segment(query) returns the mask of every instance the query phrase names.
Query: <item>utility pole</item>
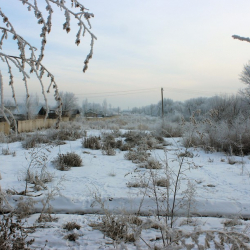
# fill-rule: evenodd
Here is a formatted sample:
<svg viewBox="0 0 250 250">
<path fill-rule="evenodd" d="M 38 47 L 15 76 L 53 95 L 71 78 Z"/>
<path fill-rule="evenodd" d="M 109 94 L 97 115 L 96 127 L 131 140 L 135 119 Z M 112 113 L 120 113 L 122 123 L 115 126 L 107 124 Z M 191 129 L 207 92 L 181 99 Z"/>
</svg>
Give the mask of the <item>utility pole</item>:
<svg viewBox="0 0 250 250">
<path fill-rule="evenodd" d="M 162 106 L 162 120 L 163 118 L 164 112 L 163 99 L 163 88 L 161 88 L 161 92 Z"/>
</svg>

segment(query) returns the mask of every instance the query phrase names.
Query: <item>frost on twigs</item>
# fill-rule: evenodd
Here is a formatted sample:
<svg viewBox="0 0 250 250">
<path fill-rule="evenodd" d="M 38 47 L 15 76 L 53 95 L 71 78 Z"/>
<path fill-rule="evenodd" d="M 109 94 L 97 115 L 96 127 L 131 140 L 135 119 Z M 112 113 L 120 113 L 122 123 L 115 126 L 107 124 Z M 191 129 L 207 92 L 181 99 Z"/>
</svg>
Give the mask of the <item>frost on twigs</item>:
<svg viewBox="0 0 250 250">
<path fill-rule="evenodd" d="M 236 35 L 231 36 L 235 39 L 242 41 L 250 42 L 250 38 L 246 37 L 243 37 Z"/>
<path fill-rule="evenodd" d="M 71 19 L 72 17 L 78 21 L 78 30 L 76 34 L 75 44 L 79 45 L 82 37 L 87 33 L 91 36 L 90 50 L 84 62 L 83 73 L 87 70 L 89 61 L 93 55 L 93 50 L 94 40 L 97 39 L 94 34 L 89 30 L 91 29 L 90 18 L 95 16 L 87 11 L 89 10 L 76 0 L 43 0 L 46 5 L 45 10 L 38 5 L 43 1 L 31 0 L 20 0 L 23 5 L 27 7 L 28 11 L 32 11 L 37 20 L 32 19 L 29 21 L 36 21 L 41 28 L 40 38 L 41 40 L 41 46 L 39 50 L 17 32 L 11 22 L 11 17 L 5 15 L 3 10 L 0 7 L 0 58 L 7 68 L 9 79 L 9 84 L 12 90 L 12 96 L 17 107 L 17 105 L 14 84 L 14 75 L 12 67 L 16 68 L 21 73 L 23 82 L 25 86 L 27 103 L 29 98 L 28 83 L 29 75 L 33 73 L 39 81 L 46 106 L 48 106 L 47 101 L 46 92 L 49 93 L 52 87 L 54 90 L 54 96 L 57 103 L 57 107 L 56 111 L 58 115 L 58 123 L 56 124 L 57 128 L 61 119 L 62 103 L 56 82 L 53 75 L 42 63 L 47 42 L 47 35 L 52 31 L 52 23 L 53 9 L 59 8 L 64 13 L 65 21 L 63 24 L 63 28 L 68 34 L 71 29 Z M 17 49 L 18 53 L 14 55 L 10 55 L 3 49 L 5 48 L 4 44 L 10 44 L 10 38 L 13 38 L 17 45 Z M 47 91 L 45 90 L 43 78 L 44 73 L 50 78 L 50 83 Z M 1 112 L 4 116 L 7 111 L 3 104 L 3 94 L 1 95 Z M 3 90 L 3 83 L 1 80 L 1 90 Z"/>
</svg>

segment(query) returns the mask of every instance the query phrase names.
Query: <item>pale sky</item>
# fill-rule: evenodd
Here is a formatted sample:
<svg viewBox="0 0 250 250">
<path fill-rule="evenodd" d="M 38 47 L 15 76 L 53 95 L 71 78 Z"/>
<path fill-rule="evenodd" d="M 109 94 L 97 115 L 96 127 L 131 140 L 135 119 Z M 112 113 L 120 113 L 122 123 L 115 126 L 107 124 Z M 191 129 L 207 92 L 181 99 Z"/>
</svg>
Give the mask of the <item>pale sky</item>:
<svg viewBox="0 0 250 250">
<path fill-rule="evenodd" d="M 158 102 L 160 98 L 160 88 L 164 87 L 164 97 L 180 101 L 201 96 L 212 96 L 218 94 L 236 94 L 240 88 L 245 88 L 244 84 L 239 81 L 239 75 L 250 58 L 250 44 L 232 39 L 232 35 L 250 36 L 250 0 L 180 0 L 176 1 L 162 0 L 86 0 L 81 2 L 96 16 L 91 20 L 92 31 L 99 39 L 95 42 L 93 58 L 86 73 L 82 73 L 83 63 L 89 50 L 90 38 L 87 34 L 79 46 L 75 46 L 76 22 L 71 23 L 72 31 L 68 34 L 61 29 L 64 22 L 64 14 L 56 8 L 52 23 L 52 31 L 49 36 L 43 63 L 54 75 L 61 91 L 66 91 L 75 93 L 79 100 L 79 105 L 85 97 L 90 102 L 97 102 L 102 103 L 105 98 L 114 107 L 118 106 L 124 109 L 143 106 Z M 19 0 L 0 0 L 1 9 L 9 18 L 18 33 L 28 40 L 35 46 L 40 47 L 40 27 L 34 17 Z M 25 93 L 21 75 L 17 73 L 14 80 L 18 99 L 23 100 Z M 11 95 L 7 76 L 3 62 L 0 66 L 4 77 L 4 89 L 7 100 Z M 33 76 L 29 82 L 31 94 L 41 93 L 39 83 Z M 14 42 L 10 42 L 2 48 L 12 51 L 16 48 Z M 38 0 L 38 5 L 43 4 L 44 0 Z M 53 100 L 53 94 L 50 94 L 49 100 Z"/>
</svg>

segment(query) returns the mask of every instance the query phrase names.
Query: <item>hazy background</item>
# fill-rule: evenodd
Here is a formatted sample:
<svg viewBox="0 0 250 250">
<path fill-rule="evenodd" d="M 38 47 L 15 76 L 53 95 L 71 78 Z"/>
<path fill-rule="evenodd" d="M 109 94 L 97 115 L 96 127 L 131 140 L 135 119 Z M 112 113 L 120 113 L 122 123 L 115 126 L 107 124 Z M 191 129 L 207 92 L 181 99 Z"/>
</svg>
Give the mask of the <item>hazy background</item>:
<svg viewBox="0 0 250 250">
<path fill-rule="evenodd" d="M 114 106 L 119 106 L 124 109 L 158 102 L 160 98 L 160 88 L 164 87 L 164 97 L 182 101 L 191 98 L 201 96 L 210 96 L 223 93 L 237 93 L 238 89 L 246 87 L 238 79 L 243 67 L 250 58 L 250 44 L 232 39 L 231 35 L 249 36 L 250 32 L 250 2 L 246 0 L 212 0 L 208 1 L 192 0 L 167 1 L 163 0 L 150 1 L 128 0 L 124 1 L 114 0 L 88 0 L 80 1 L 96 15 L 91 21 L 92 31 L 97 37 L 94 48 L 94 56 L 85 75 L 82 71 L 84 61 L 89 50 L 90 38 L 87 34 L 77 48 L 75 41 L 77 23 L 73 19 L 71 25 L 72 31 L 68 34 L 62 29 L 62 25 L 65 21 L 63 12 L 54 7 L 53 25 L 51 34 L 49 35 L 43 63 L 54 74 L 61 91 L 67 91 L 75 93 L 79 100 L 79 105 L 85 97 L 90 102 L 101 102 L 105 99 Z M 40 47 L 40 28 L 33 14 L 17 0 L 0 0 L 1 9 L 9 18 L 18 33 L 28 40 L 35 46 Z M 20 75 L 17 71 L 15 79 L 16 94 L 19 100 L 24 100 L 25 90 Z M 6 68 L 2 62 L 0 66 L 4 77 L 4 91 L 7 99 L 11 97 Z M 41 102 L 40 84 L 33 76 L 29 82 L 30 93 L 39 94 Z M 11 41 L 2 48 L 11 53 L 18 54 L 15 43 Z M 38 0 L 38 6 L 44 6 L 43 1 Z M 53 100 L 52 92 L 48 100 Z"/>
</svg>

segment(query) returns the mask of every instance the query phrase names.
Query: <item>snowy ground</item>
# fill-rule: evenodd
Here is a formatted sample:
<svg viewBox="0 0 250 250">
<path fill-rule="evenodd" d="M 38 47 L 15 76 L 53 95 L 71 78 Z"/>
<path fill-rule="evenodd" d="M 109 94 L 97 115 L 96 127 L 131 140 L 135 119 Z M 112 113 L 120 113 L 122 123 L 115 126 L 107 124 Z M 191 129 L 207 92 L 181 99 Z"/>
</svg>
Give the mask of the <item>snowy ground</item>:
<svg viewBox="0 0 250 250">
<path fill-rule="evenodd" d="M 5 144 L 0 144 L 0 152 L 4 149 L 15 152 L 15 156 L 0 154 L 0 168 L 1 178 L 0 183 L 3 191 L 10 189 L 21 193 L 25 188 L 24 177 L 28 167 L 36 150 L 41 150 L 47 154 L 47 170 L 52 173 L 54 177 L 52 182 L 47 184 L 48 189 L 34 192 L 30 183 L 28 187 L 29 193 L 36 202 L 34 214 L 27 219 L 28 225 L 32 225 L 37 219 L 42 208 L 42 201 L 48 192 L 52 190 L 58 191 L 51 202 L 52 208 L 59 221 L 46 223 L 45 228 L 39 228 L 31 236 L 35 238 L 34 247 L 44 247 L 48 249 L 112 249 L 116 247 L 110 238 L 104 238 L 102 232 L 92 228 L 89 223 L 98 221 L 104 213 L 101 205 L 96 200 L 101 200 L 103 206 L 111 213 L 118 214 L 125 213 L 137 213 L 140 207 L 140 214 L 145 221 L 148 216 L 155 216 L 157 207 L 152 189 L 130 188 L 126 185 L 131 182 L 150 182 L 152 174 L 158 177 L 165 177 L 167 172 L 165 168 L 167 161 L 174 175 L 178 173 L 180 159 L 176 156 L 186 150 L 181 147 L 181 139 L 177 138 L 171 139 L 164 139 L 172 145 L 165 147 L 165 151 L 161 149 L 151 150 L 150 155 L 162 162 L 163 168 L 159 170 L 149 170 L 142 168 L 124 158 L 125 151 L 116 150 L 116 156 L 109 156 L 103 155 L 101 150 L 94 150 L 83 148 L 80 139 L 73 141 L 66 141 L 65 145 L 51 147 L 46 151 L 47 146 L 28 150 L 22 148 L 21 142 Z M 249 198 L 250 182 L 250 161 L 248 157 L 230 157 L 222 153 L 206 153 L 200 149 L 187 149 L 194 157 L 185 157 L 181 172 L 180 184 L 177 194 L 177 200 L 178 208 L 175 213 L 179 218 L 175 223 L 176 228 L 181 225 L 187 214 L 187 200 L 183 192 L 187 189 L 188 180 L 195 185 L 195 195 L 191 206 L 192 214 L 196 216 L 193 220 L 194 226 L 181 226 L 186 228 L 200 227 L 206 229 L 222 229 L 227 218 L 250 218 L 250 202 Z M 73 152 L 79 154 L 83 161 L 83 166 L 72 168 L 68 171 L 58 171 L 51 162 L 59 153 Z M 81 225 L 81 229 L 76 231 L 79 237 L 76 241 L 72 242 L 65 239 L 66 231 L 62 226 L 69 221 L 75 221 Z M 166 210 L 166 188 L 158 187 L 157 191 L 163 198 L 158 201 L 160 213 L 164 214 Z M 142 232 L 143 239 L 147 242 L 151 242 L 159 236 L 159 231 L 152 229 Z M 21 195 L 10 195 L 7 199 L 13 208 L 18 202 Z M 248 221 L 242 221 L 235 226 L 238 231 L 248 227 Z M 95 130 L 90 130 L 87 135 L 98 135 L 102 132 Z M 147 245 L 141 241 L 141 249 L 147 249 Z M 132 243 L 128 245 L 128 249 L 136 249 Z M 173 197 L 169 197 L 171 203 Z M 37 168 L 32 166 L 33 170 Z"/>
</svg>

